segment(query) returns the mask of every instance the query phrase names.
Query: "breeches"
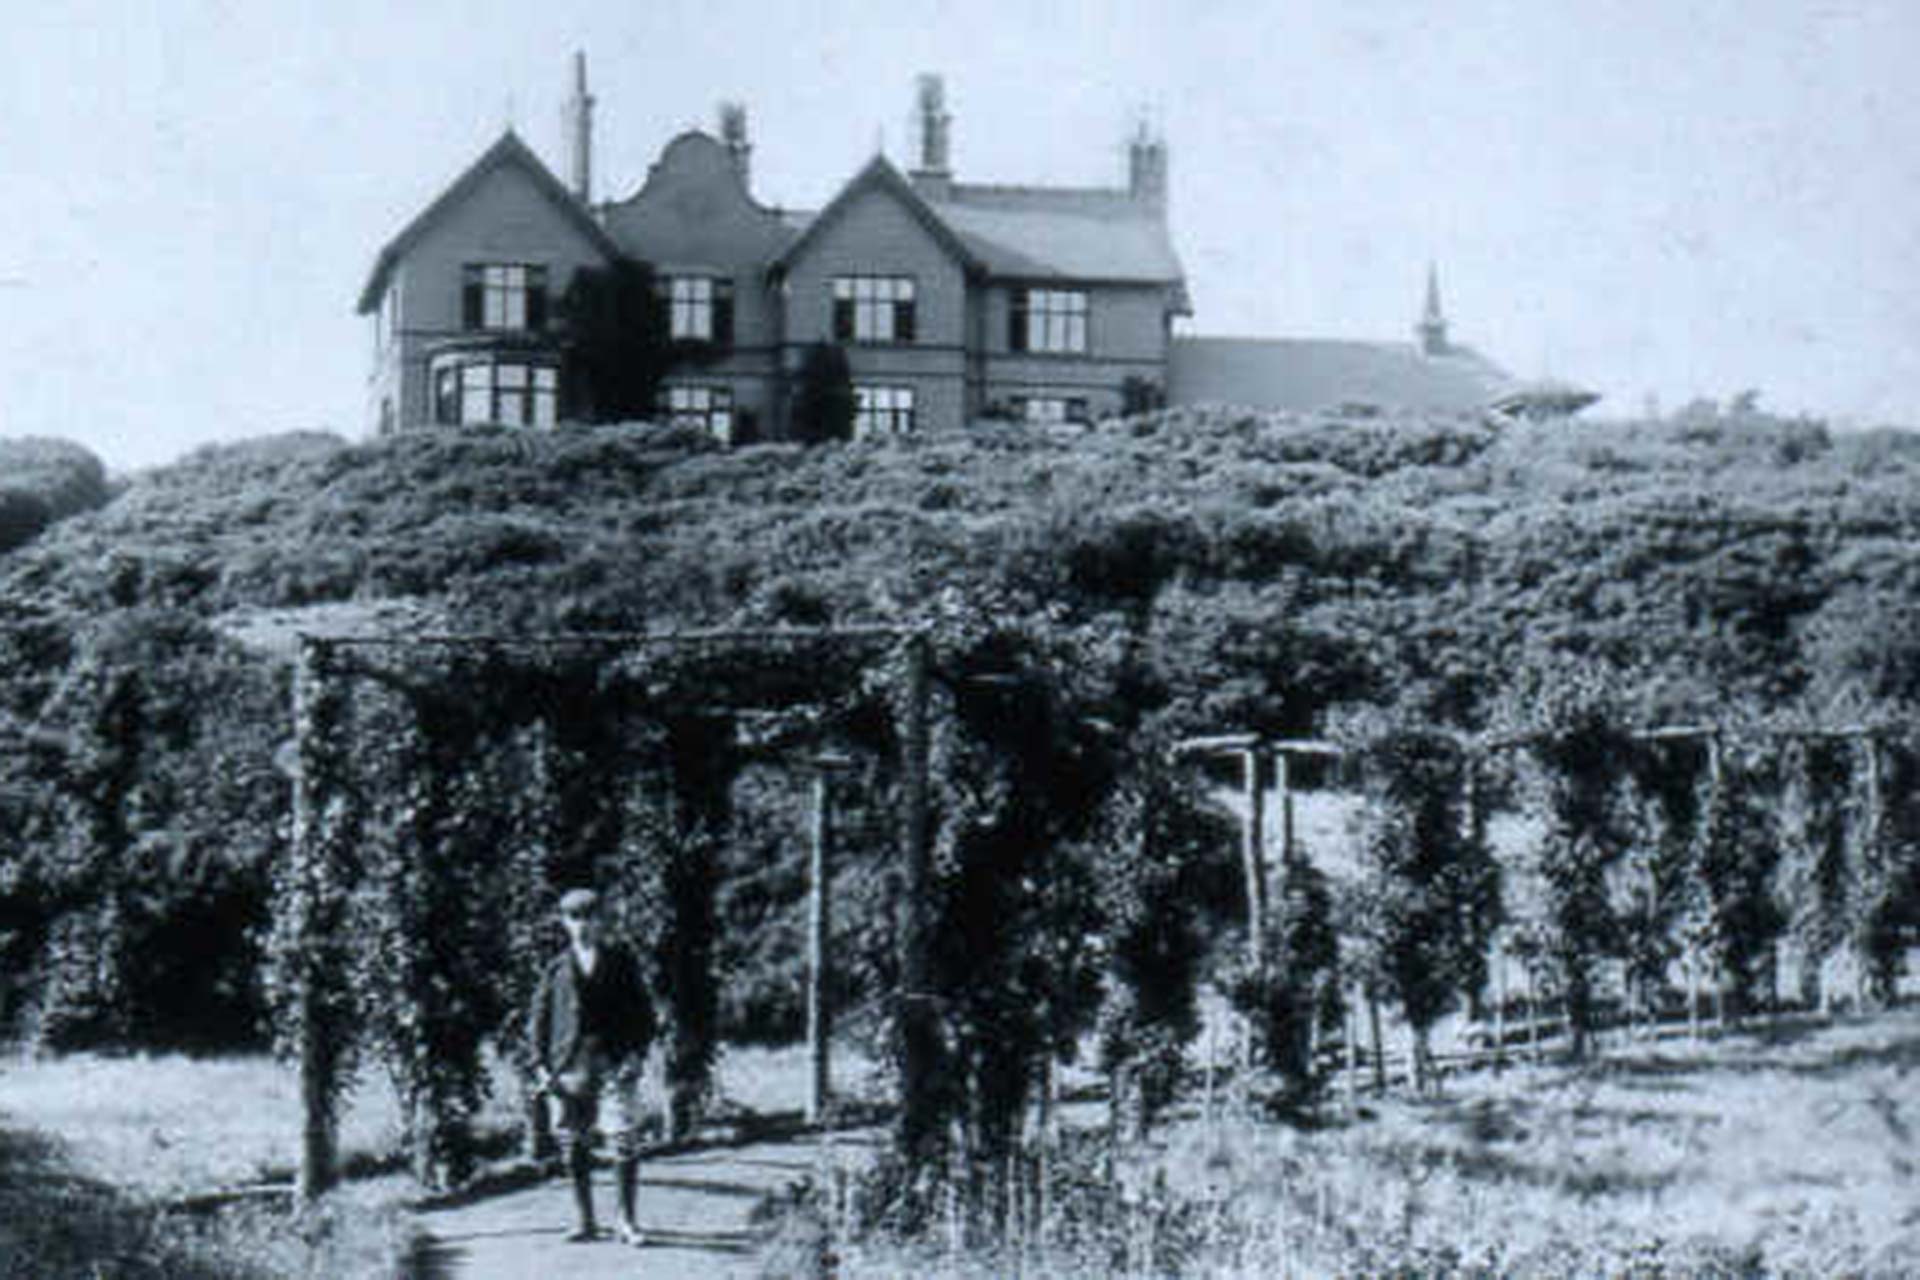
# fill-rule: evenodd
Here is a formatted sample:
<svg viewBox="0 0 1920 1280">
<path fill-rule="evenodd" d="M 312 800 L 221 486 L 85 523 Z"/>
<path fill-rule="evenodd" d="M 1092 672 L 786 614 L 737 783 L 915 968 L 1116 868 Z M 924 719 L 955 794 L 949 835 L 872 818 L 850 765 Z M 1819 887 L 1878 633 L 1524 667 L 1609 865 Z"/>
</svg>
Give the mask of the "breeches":
<svg viewBox="0 0 1920 1280">
<path fill-rule="evenodd" d="M 593 1054 L 584 1072 L 564 1072 L 569 1088 L 556 1089 L 547 1096 L 553 1126 L 564 1147 L 591 1143 L 594 1129 L 599 1122 L 603 1099 L 611 1099 L 613 1127 L 603 1129 L 614 1139 L 621 1159 L 638 1155 L 641 1120 L 640 1095 L 642 1060 L 632 1057 L 610 1062 L 599 1054 Z"/>
</svg>

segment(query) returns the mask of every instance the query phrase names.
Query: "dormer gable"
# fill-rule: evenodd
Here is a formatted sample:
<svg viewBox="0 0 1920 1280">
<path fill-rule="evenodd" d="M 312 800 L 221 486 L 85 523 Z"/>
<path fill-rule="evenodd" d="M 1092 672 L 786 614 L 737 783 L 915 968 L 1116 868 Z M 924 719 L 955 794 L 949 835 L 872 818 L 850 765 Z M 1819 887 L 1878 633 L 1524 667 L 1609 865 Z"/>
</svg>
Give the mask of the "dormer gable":
<svg viewBox="0 0 1920 1280">
<path fill-rule="evenodd" d="M 841 190 L 772 264 L 772 273 L 783 274 L 844 217 L 862 197 L 875 193 L 899 203 L 968 276 L 984 274 L 984 264 L 908 180 L 882 155 L 877 154 Z"/>
<path fill-rule="evenodd" d="M 363 315 L 377 308 L 395 269 L 410 248 L 435 229 L 497 173 L 508 171 L 520 176 L 599 252 L 610 259 L 620 251 L 587 209 L 510 127 L 468 168 L 382 248 L 359 298 L 357 310 Z"/>
</svg>

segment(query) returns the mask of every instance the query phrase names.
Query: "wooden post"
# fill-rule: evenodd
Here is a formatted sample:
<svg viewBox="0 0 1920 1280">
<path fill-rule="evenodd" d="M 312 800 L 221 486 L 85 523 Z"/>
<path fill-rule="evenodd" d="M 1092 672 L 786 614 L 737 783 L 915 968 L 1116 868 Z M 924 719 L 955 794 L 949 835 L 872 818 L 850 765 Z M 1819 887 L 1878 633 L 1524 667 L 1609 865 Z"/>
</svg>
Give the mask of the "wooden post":
<svg viewBox="0 0 1920 1280">
<path fill-rule="evenodd" d="M 1506 1056 L 1506 1010 L 1508 995 L 1507 958 L 1503 941 L 1496 935 L 1493 953 L 1496 1000 L 1494 1023 L 1493 1063 L 1497 1066 L 1504 1064 Z"/>
<path fill-rule="evenodd" d="M 831 805 L 832 774 L 850 763 L 845 757 L 824 754 L 814 759 L 812 825 L 809 860 L 807 1022 L 810 1063 L 810 1084 L 806 1108 L 806 1122 L 813 1126 L 827 1123 L 831 1088 L 830 1061 L 831 1011 L 829 1001 L 830 959 L 830 914 L 829 903 L 833 835 Z"/>
<path fill-rule="evenodd" d="M 1276 784 L 1281 808 L 1281 842 L 1282 894 L 1290 884 L 1296 857 L 1296 847 L 1293 797 L 1290 782 L 1290 760 L 1288 752 L 1283 748 L 1275 751 Z"/>
<path fill-rule="evenodd" d="M 1263 974 L 1265 969 L 1264 937 L 1266 926 L 1266 895 L 1264 865 L 1264 793 L 1261 786 L 1259 745 L 1253 745 L 1243 751 L 1244 791 L 1248 812 L 1243 834 L 1243 859 L 1247 898 L 1249 963 L 1256 974 Z"/>
<path fill-rule="evenodd" d="M 1880 755 L 1876 738 L 1870 732 L 1865 735 L 1867 794 L 1867 832 L 1862 847 L 1864 865 L 1856 871 L 1856 882 L 1865 881 L 1868 875 L 1877 878 L 1882 854 L 1880 846 L 1883 823 L 1883 803 Z M 1857 938 L 1854 942 L 1855 1013 L 1865 1012 L 1869 996 L 1871 973 L 1870 957 L 1862 952 Z"/>
<path fill-rule="evenodd" d="M 1351 1108 L 1356 1104 L 1357 1078 L 1360 1067 L 1359 1056 L 1358 993 L 1356 989 L 1344 1012 L 1344 1025 L 1346 1044 L 1346 1070 L 1344 1074 L 1344 1081 L 1347 1105 Z"/>
<path fill-rule="evenodd" d="M 1386 1070 L 1378 994 L 1369 986 L 1366 992 L 1368 1012 L 1370 1024 L 1374 1079 L 1376 1091 L 1382 1094 L 1386 1092 L 1388 1084 Z"/>
<path fill-rule="evenodd" d="M 334 1185 L 337 1142 L 334 1111 L 337 1055 L 326 1030 L 325 1003 L 332 993 L 324 989 L 330 957 L 324 952 L 301 957 L 295 1017 L 298 1038 L 298 1078 L 302 1109 L 302 1141 L 296 1183 L 296 1200 L 306 1206 Z M 328 743 L 311 741 L 306 731 L 317 703 L 326 697 L 328 648 L 321 642 L 302 636 L 292 688 L 293 718 L 297 736 L 292 786 L 291 858 L 296 869 L 292 900 L 280 907 L 297 913 L 303 935 L 311 932 L 320 906 L 316 892 L 325 890 L 320 865 L 327 856 L 316 810 L 314 755 L 328 748 Z"/>
<path fill-rule="evenodd" d="M 1698 975 L 1698 946 L 1690 941 L 1687 945 L 1684 955 L 1688 986 L 1688 1026 L 1690 1043 L 1698 1044 L 1700 1037 L 1700 999 Z"/>
<path fill-rule="evenodd" d="M 903 991 L 898 1015 L 901 1034 L 902 1071 L 899 1146 L 911 1165 L 918 1168 L 934 1153 L 939 1137 L 939 1119 L 935 1111 L 938 1040 L 937 1012 L 933 1003 L 927 929 L 927 902 L 930 860 L 928 818 L 929 717 L 929 657 L 927 637 L 918 633 L 907 640 L 902 736 L 903 832 L 903 901 L 900 905 Z"/>
</svg>

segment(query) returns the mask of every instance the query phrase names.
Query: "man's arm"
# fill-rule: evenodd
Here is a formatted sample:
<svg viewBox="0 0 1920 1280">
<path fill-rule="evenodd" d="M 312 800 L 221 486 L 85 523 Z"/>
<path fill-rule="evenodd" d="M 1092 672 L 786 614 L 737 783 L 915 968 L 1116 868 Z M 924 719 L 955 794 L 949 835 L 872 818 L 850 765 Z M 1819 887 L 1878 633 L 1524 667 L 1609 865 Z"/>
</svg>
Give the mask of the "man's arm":
<svg viewBox="0 0 1920 1280">
<path fill-rule="evenodd" d="M 551 1080 L 550 1059 L 551 1038 L 552 972 L 550 967 L 543 969 L 529 1012 L 528 1037 L 533 1057 L 533 1072 L 536 1085 L 543 1090 L 548 1088 Z"/>
</svg>

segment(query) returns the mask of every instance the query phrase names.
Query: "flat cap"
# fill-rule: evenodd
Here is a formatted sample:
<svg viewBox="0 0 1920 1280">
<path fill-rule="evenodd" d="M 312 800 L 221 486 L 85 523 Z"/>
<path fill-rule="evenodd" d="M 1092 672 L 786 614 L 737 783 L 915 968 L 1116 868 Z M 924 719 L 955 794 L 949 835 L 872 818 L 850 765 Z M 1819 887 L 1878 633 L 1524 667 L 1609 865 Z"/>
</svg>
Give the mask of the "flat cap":
<svg viewBox="0 0 1920 1280">
<path fill-rule="evenodd" d="M 559 907 L 562 914 L 577 915 L 591 913 L 598 904 L 599 898 L 593 890 L 585 888 L 574 888 L 564 893 L 560 898 Z"/>
</svg>

